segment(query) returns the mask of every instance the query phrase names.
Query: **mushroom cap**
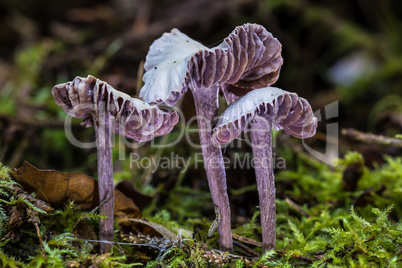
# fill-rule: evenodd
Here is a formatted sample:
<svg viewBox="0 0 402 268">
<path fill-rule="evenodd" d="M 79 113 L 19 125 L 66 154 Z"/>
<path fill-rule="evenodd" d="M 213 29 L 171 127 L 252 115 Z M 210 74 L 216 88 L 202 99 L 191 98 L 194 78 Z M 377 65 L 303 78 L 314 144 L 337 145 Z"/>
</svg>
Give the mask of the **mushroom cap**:
<svg viewBox="0 0 402 268">
<path fill-rule="evenodd" d="M 173 106 L 189 88 L 194 91 L 214 85 L 234 85 L 231 87 L 227 87 L 224 91 L 228 101 L 233 98 L 231 89 L 241 89 L 246 92 L 253 89 L 273 84 L 278 79 L 279 71 L 283 61 L 281 55 L 281 45 L 277 39 L 262 26 L 248 23 L 238 27 L 219 45 L 209 49 L 176 29 L 164 34 L 152 44 L 146 58 L 144 67 L 146 72 L 143 77 L 145 83 L 140 92 L 140 97 L 150 103 L 165 103 Z"/>
<path fill-rule="evenodd" d="M 242 131 L 246 128 L 250 121 L 254 119 L 258 116 L 271 121 L 275 129 L 282 129 L 289 134 L 298 138 L 306 138 L 314 136 L 317 128 L 317 119 L 314 115 L 311 107 L 307 100 L 298 96 L 296 93 L 291 93 L 275 87 L 267 87 L 256 89 L 248 93 L 231 104 L 222 114 L 216 126 L 213 131 L 213 142 L 216 144 L 227 144 L 240 135 Z"/>
<path fill-rule="evenodd" d="M 175 28 L 169 33 L 165 33 L 152 44 L 146 57 L 144 67 L 146 72 L 143 76 L 144 85 L 141 90 L 139 96 L 147 102 L 160 104 L 165 103 L 169 105 L 174 105 L 182 96 L 187 90 L 189 81 L 191 77 L 188 64 L 192 55 L 199 51 L 208 50 L 208 48 L 190 38 Z"/>
<path fill-rule="evenodd" d="M 177 113 L 171 111 L 165 112 L 159 109 L 159 107 L 146 103 L 138 99 L 132 98 L 128 95 L 115 89 L 105 82 L 98 79 L 90 75 L 87 78 L 77 77 L 72 81 L 54 86 L 52 90 L 53 97 L 58 105 L 63 108 L 66 113 L 73 117 L 84 119 L 82 123 L 87 127 L 91 126 L 95 123 L 98 124 L 97 120 L 98 110 L 102 108 L 101 104 L 106 102 L 106 108 L 109 112 L 112 119 L 112 132 L 131 138 L 140 142 L 149 140 L 157 136 L 164 135 L 170 132 L 178 121 L 179 118 Z"/>
<path fill-rule="evenodd" d="M 278 80 L 281 67 L 283 63 L 283 59 L 281 55 L 282 45 L 275 37 L 262 26 L 254 24 L 245 24 L 244 26 L 236 28 L 224 41 L 222 45 L 229 47 L 236 59 L 238 59 L 238 68 L 234 76 L 222 85 L 222 90 L 228 104 L 233 103 L 239 96 L 243 96 L 252 90 L 272 85 Z"/>
</svg>

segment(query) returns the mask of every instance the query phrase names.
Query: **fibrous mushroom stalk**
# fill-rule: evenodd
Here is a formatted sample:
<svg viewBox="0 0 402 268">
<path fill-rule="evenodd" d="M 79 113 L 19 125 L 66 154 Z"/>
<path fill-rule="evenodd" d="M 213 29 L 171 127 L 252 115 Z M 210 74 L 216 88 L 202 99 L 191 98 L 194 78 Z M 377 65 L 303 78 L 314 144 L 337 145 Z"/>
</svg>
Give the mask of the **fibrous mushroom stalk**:
<svg viewBox="0 0 402 268">
<path fill-rule="evenodd" d="M 231 230 L 230 207 L 229 199 L 227 194 L 226 175 L 222 152 L 219 146 L 212 145 L 212 120 L 216 113 L 218 108 L 215 104 L 216 102 L 213 91 L 218 89 L 215 87 L 198 90 L 193 93 L 197 115 L 197 120 L 199 131 L 200 143 L 202 150 L 204 165 L 207 175 L 208 182 L 213 204 L 218 207 L 218 212 L 220 217 L 220 221 L 218 227 L 220 249 L 224 251 L 232 251 L 233 243 Z"/>
<path fill-rule="evenodd" d="M 275 248 L 276 238 L 275 228 L 276 224 L 275 186 L 273 169 L 272 152 L 272 122 L 263 118 L 255 118 L 255 120 L 250 123 L 250 136 L 254 161 L 254 165 L 256 176 L 258 195 L 259 193 L 260 216 L 262 232 L 263 252 L 270 250 Z"/>
<path fill-rule="evenodd" d="M 100 254 L 111 252 L 111 243 L 114 239 L 113 237 L 114 225 L 114 196 L 113 173 L 113 164 L 111 140 L 111 120 L 109 111 L 107 110 L 104 102 L 97 104 L 101 107 L 97 108 L 98 113 L 93 116 L 97 116 L 97 120 L 95 126 L 96 141 L 98 160 L 97 158 L 98 174 L 98 179 L 99 199 L 100 205 L 99 210 L 99 214 L 106 217 L 100 219 L 100 228 L 99 241 L 109 241 L 107 242 L 100 242 Z"/>
</svg>

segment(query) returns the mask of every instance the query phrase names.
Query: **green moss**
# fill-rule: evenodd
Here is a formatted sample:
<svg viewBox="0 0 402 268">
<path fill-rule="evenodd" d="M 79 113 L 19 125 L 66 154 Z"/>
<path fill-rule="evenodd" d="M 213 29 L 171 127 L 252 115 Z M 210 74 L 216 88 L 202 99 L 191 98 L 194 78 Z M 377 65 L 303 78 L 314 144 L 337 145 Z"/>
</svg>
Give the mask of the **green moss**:
<svg viewBox="0 0 402 268">
<path fill-rule="evenodd" d="M 148 209 L 147 220 L 163 225 L 178 235 L 176 239 L 149 240 L 146 244 L 152 245 L 153 250 L 144 252 L 134 244 L 121 239 L 124 230 L 117 228 L 113 253 L 107 256 L 98 256 L 96 244 L 91 244 L 89 240 L 77 238 L 76 231 L 78 225 L 83 223 L 96 233 L 99 218 L 97 214 L 82 211 L 71 203 L 63 209 L 47 214 L 26 200 L 18 200 L 13 193 L 14 182 L 10 177 L 8 168 L 0 165 L 0 221 L 3 234 L 7 232 L 8 208 L 21 204 L 42 214 L 40 228 L 44 242 L 45 259 L 39 246 L 37 234 L 32 223 L 26 222 L 21 226 L 21 241 L 3 241 L 0 245 L 0 261 L 3 266 L 16 267 L 38 267 L 42 265 L 46 267 L 62 267 L 68 265 L 72 267 L 96 263 L 101 267 L 130 267 L 142 264 L 147 267 L 221 267 L 292 267 L 297 263 L 303 263 L 305 267 L 398 267 L 402 260 L 402 225 L 400 221 L 402 214 L 402 179 L 402 158 L 385 156 L 385 164 L 371 169 L 365 167 L 362 156 L 355 152 L 348 152 L 337 167 L 331 168 L 302 154 L 298 155 L 296 169 L 278 172 L 276 176 L 279 187 L 282 181 L 291 179 L 293 183 L 291 187 L 284 190 L 286 195 L 295 201 L 305 213 L 302 213 L 285 200 L 277 199 L 277 242 L 276 251 L 269 251 L 257 259 L 243 256 L 237 250 L 232 254 L 222 253 L 217 250 L 217 233 L 210 238 L 206 234 L 212 219 L 203 218 L 199 213 L 209 197 L 207 193 L 197 190 L 198 198 L 190 199 L 196 191 L 178 184 L 168 195 L 166 202 L 154 213 L 155 204 Z M 259 241 L 261 234 L 259 223 L 259 211 L 257 208 L 247 224 L 240 225 L 232 230 L 235 234 Z M 345 190 L 345 169 L 357 167 L 359 171 L 355 191 Z M 253 250 L 261 253 L 261 248 L 248 245 Z M 364 199 L 357 207 L 352 205 L 359 199 Z M 141 254 L 145 254 L 150 258 L 145 262 Z"/>
</svg>

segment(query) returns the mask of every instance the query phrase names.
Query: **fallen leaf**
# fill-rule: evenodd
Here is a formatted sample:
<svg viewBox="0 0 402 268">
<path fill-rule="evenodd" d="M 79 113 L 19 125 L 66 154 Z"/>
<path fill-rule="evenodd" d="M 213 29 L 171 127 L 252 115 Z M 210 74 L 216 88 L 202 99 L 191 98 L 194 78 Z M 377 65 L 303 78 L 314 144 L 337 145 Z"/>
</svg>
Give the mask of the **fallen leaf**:
<svg viewBox="0 0 402 268">
<path fill-rule="evenodd" d="M 142 210 L 142 209 L 150 204 L 153 198 L 150 196 L 145 195 L 136 190 L 135 186 L 134 186 L 133 182 L 127 180 L 123 180 L 116 185 L 115 189 L 119 190 L 121 192 L 126 196 L 132 199 L 137 206 Z"/>
<path fill-rule="evenodd" d="M 141 218 L 141 213 L 138 207 L 134 204 L 133 200 L 129 198 L 122 193 L 118 190 L 114 190 L 115 202 L 115 208 L 114 213 L 115 217 L 119 218 L 122 217 L 137 218 Z"/>
<path fill-rule="evenodd" d="M 16 181 L 21 184 L 26 191 L 30 192 L 35 192 L 37 197 L 48 203 L 52 206 L 58 208 L 62 208 L 71 201 L 85 210 L 91 210 L 99 205 L 98 185 L 96 181 L 91 177 L 79 172 L 73 172 L 69 173 L 52 170 L 41 170 L 25 161 L 21 167 L 13 170 L 13 176 Z M 115 190 L 115 205 L 114 212 L 117 217 L 123 217 L 141 218 L 141 212 L 132 200 L 117 190 Z"/>
<path fill-rule="evenodd" d="M 175 234 L 171 231 L 165 227 L 156 223 L 147 221 L 142 219 L 136 219 L 122 218 L 124 219 L 120 219 L 117 223 L 124 228 L 130 230 L 130 232 L 137 233 L 148 236 L 153 237 L 162 237 L 168 239 L 174 239 L 176 238 L 176 234 Z"/>
</svg>

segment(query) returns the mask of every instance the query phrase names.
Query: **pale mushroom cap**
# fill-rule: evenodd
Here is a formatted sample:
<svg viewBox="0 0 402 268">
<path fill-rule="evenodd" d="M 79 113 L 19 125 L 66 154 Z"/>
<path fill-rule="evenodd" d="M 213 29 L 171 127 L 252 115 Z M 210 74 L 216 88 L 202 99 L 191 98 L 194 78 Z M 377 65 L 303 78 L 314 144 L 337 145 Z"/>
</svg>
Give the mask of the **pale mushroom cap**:
<svg viewBox="0 0 402 268">
<path fill-rule="evenodd" d="M 251 121 L 257 116 L 270 120 L 275 129 L 282 129 L 289 134 L 298 138 L 307 138 L 315 135 L 317 124 L 317 119 L 314 115 L 311 107 L 306 99 L 298 97 L 297 93 L 292 93 L 273 87 L 267 87 L 256 89 L 248 93 L 230 105 L 222 114 L 213 132 L 213 142 L 216 144 L 226 144 L 238 137 Z"/>
<path fill-rule="evenodd" d="M 128 95 L 115 89 L 105 82 L 98 79 L 90 75 L 87 78 L 77 77 L 72 81 L 54 86 L 52 90 L 53 97 L 58 105 L 64 109 L 66 113 L 73 117 L 84 119 L 83 123 L 88 127 L 93 125 L 93 120 L 96 120 L 100 103 L 105 101 L 107 111 L 109 111 L 112 118 L 112 132 L 120 134 L 138 141 L 147 141 L 157 136 L 164 135 L 170 132 L 178 121 L 178 116 L 176 112 L 165 112 L 156 107 L 138 99 L 132 98 Z"/>
<path fill-rule="evenodd" d="M 165 103 L 169 105 L 174 105 L 187 90 L 188 77 L 190 76 L 188 68 L 188 62 L 192 55 L 201 50 L 208 50 L 208 48 L 190 38 L 175 28 L 169 33 L 165 33 L 151 45 L 150 49 L 146 57 L 146 61 L 144 67 L 146 71 L 143 77 L 145 83 L 140 92 L 140 97 L 150 103 Z"/>
<path fill-rule="evenodd" d="M 246 24 L 236 28 L 221 44 L 213 48 L 208 48 L 190 38 L 176 29 L 164 34 L 152 44 L 146 58 L 145 68 L 146 72 L 143 77 L 145 83 L 140 92 L 140 97 L 150 103 L 165 103 L 173 106 L 189 88 L 194 91 L 216 85 L 222 86 L 226 84 L 231 85 L 235 88 L 240 88 L 246 92 L 253 89 L 273 84 L 278 79 L 279 71 L 283 61 L 281 55 L 281 45 L 277 39 L 262 26 L 254 24 Z M 225 87 L 224 92 L 228 99 L 234 99 L 230 90 Z"/>
</svg>

